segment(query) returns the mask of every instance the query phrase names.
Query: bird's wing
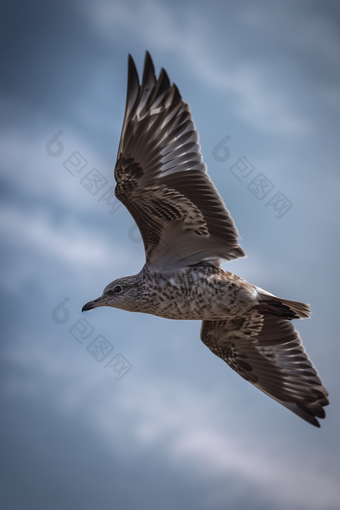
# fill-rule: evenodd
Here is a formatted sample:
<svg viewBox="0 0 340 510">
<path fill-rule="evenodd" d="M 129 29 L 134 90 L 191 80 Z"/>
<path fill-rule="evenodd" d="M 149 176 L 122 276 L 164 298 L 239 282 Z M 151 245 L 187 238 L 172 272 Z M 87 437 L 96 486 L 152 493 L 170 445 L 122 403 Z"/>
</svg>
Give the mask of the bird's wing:
<svg viewBox="0 0 340 510">
<path fill-rule="evenodd" d="M 224 360 L 234 370 L 249 382 L 308 422 L 319 427 L 319 423 L 316 418 L 325 418 L 325 413 L 323 407 L 329 403 L 327 397 L 328 393 L 321 381 L 316 370 L 303 347 L 299 334 L 289 320 L 273 315 L 263 315 L 252 309 L 245 318 L 226 321 L 202 321 L 201 340 L 213 353 Z"/>
<path fill-rule="evenodd" d="M 144 72 L 141 86 L 133 59 L 129 56 L 128 90 L 125 114 L 115 170 L 116 187 L 115 192 L 117 197 L 127 208 L 133 217 L 142 235 L 146 254 L 146 264 L 151 268 L 180 267 L 197 264 L 206 260 L 218 264 L 220 258 L 229 260 L 246 256 L 238 243 L 239 234 L 223 201 L 209 177 L 201 155 L 197 132 L 191 116 L 189 106 L 183 101 L 175 84 L 171 85 L 164 68 L 156 80 L 154 68 L 150 55 L 146 53 Z"/>
</svg>

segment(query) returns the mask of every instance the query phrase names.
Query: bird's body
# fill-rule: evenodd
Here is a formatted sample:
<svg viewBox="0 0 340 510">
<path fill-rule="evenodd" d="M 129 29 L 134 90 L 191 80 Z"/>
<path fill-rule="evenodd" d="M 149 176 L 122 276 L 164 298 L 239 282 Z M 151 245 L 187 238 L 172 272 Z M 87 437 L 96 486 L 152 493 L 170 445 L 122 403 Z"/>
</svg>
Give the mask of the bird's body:
<svg viewBox="0 0 340 510">
<path fill-rule="evenodd" d="M 140 273 L 131 277 L 135 279 L 136 296 L 129 307 L 129 311 L 151 314 L 164 318 L 178 320 L 209 320 L 232 319 L 242 316 L 258 303 L 258 294 L 255 287 L 234 274 L 212 266 L 206 267 L 190 267 L 165 271 L 150 271 L 145 266 Z"/>
<path fill-rule="evenodd" d="M 328 404 L 327 392 L 305 350 L 300 337 L 290 321 L 309 317 L 309 308 L 307 304 L 279 298 L 231 273 L 220 268 L 220 261 L 244 257 L 245 253 L 238 243 L 239 236 L 233 220 L 222 199 L 209 177 L 200 150 L 198 135 L 187 104 L 183 100 L 176 86 L 172 84 L 163 68 L 157 80 L 151 58 L 147 52 L 141 85 L 133 60 L 129 57 L 128 91 L 125 114 L 115 170 L 116 196 L 127 208 L 138 225 L 144 243 L 146 262 L 139 274 L 116 279 L 104 289 L 102 296 L 84 306 L 83 311 L 102 306 L 109 306 L 129 311 L 150 314 L 169 319 L 202 321 L 201 340 L 213 352 L 244 378 L 311 424 L 319 426 L 317 418 L 325 418 L 324 406 Z"/>
</svg>

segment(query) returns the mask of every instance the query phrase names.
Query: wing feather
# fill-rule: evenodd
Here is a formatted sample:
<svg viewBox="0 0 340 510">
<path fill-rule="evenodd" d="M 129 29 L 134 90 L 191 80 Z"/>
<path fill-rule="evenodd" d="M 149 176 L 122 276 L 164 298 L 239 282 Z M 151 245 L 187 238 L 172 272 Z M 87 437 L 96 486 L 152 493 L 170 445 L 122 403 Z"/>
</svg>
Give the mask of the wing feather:
<svg viewBox="0 0 340 510">
<path fill-rule="evenodd" d="M 202 322 L 201 338 L 204 344 L 216 355 L 224 360 L 240 375 L 268 395 L 308 422 L 318 427 L 320 426 L 316 418 L 325 418 L 325 413 L 323 407 L 329 403 L 327 398 L 328 394 L 315 368 L 303 347 L 299 334 L 288 319 L 273 315 L 263 315 L 252 309 L 244 319 L 227 321 L 206 321 Z"/>
<path fill-rule="evenodd" d="M 209 177 L 201 155 L 197 132 L 188 105 L 183 101 L 179 91 L 175 84 L 171 84 L 166 72 L 163 68 L 156 80 L 152 59 L 147 51 L 146 55 L 142 82 L 140 86 L 136 68 L 131 56 L 129 56 L 129 69 L 127 101 L 115 172 L 117 184 L 115 192 L 117 197 L 127 208 L 133 217 L 141 233 L 146 253 L 146 264 L 151 267 L 160 269 L 164 267 L 182 267 L 211 259 L 216 265 L 219 259 L 231 260 L 246 255 L 238 243 L 239 234 L 223 201 Z"/>
</svg>

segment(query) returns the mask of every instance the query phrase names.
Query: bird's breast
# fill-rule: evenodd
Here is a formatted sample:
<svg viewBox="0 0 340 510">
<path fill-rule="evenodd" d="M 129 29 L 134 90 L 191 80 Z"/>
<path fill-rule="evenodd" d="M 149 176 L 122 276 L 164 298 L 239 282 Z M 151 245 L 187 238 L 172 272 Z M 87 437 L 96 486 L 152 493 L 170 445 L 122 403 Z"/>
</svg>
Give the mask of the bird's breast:
<svg viewBox="0 0 340 510">
<path fill-rule="evenodd" d="M 178 320 L 215 320 L 236 317 L 242 315 L 256 304 L 252 286 L 237 276 L 222 270 L 210 270 L 210 268 L 188 268 L 171 273 L 156 273 L 146 279 L 144 283 L 143 300 L 143 312 L 166 318 Z"/>
</svg>

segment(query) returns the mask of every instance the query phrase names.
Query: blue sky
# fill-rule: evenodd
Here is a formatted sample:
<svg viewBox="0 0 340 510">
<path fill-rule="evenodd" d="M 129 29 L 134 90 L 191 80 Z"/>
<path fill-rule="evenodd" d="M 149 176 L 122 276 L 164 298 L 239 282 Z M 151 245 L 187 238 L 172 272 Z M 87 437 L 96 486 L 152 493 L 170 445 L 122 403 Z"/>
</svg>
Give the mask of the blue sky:
<svg viewBox="0 0 340 510">
<path fill-rule="evenodd" d="M 11 509 L 134 509 L 257 509 L 332 510 L 338 508 L 340 463 L 338 358 L 340 354 L 337 323 L 339 224 L 339 10 L 336 2 L 250 2 L 74 1 L 34 2 L 13 1 L 6 6 L 1 21 L 3 72 L 0 90 L 1 237 L 2 241 L 0 276 L 2 339 L 0 353 L 1 371 L 3 508 Z M 143 248 L 129 213 L 122 206 L 111 215 L 107 203 L 99 198 L 114 184 L 113 171 L 125 105 L 128 53 L 132 54 L 141 74 L 146 48 L 151 52 L 157 72 L 164 67 L 191 107 L 208 171 L 238 226 L 248 258 L 223 266 L 277 296 L 311 303 L 312 319 L 294 323 L 331 396 L 321 430 L 311 427 L 238 376 L 199 341 L 199 322 L 173 321 L 104 308 L 81 315 L 82 304 L 100 295 L 105 285 L 117 277 L 138 272 L 144 263 Z M 97 361 L 86 348 L 97 335 L 101 335 L 134 367 L 118 382 L 104 361 Z M 247 187 L 260 172 L 276 187 L 260 202 Z M 107 181 L 99 193 L 93 196 L 80 180 L 94 166 Z M 280 220 L 267 202 L 279 191 L 294 205 Z M 63 165 L 72 152 L 79 152 L 88 164 L 83 174 L 71 175 Z M 81 317 L 93 327 L 93 336 L 79 344 L 69 331 Z M 256 169 L 241 183 L 229 169 L 242 156 Z M 230 158 L 222 163 L 213 158 L 213 149 L 227 135 Z M 52 157 L 46 150 L 46 145 L 61 129 L 62 154 Z M 64 300 L 65 323 L 56 323 L 51 313 Z"/>
</svg>

